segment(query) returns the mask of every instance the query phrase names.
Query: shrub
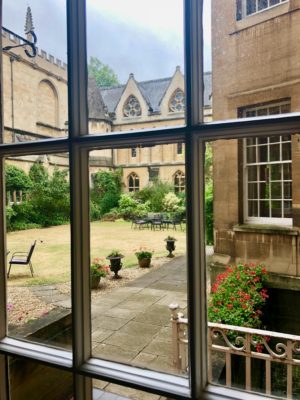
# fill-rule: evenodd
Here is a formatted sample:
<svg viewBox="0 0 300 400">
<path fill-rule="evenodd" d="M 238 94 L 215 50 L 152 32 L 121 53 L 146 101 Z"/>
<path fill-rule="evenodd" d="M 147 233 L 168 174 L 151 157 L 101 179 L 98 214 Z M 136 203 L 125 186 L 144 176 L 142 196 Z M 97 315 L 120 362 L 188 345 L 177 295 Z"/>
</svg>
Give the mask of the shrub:
<svg viewBox="0 0 300 400">
<path fill-rule="evenodd" d="M 30 188 L 32 184 L 31 180 L 22 169 L 17 167 L 13 165 L 6 165 L 5 168 L 5 174 L 6 190 L 9 191 L 19 190 L 26 191 Z"/>
<path fill-rule="evenodd" d="M 105 277 L 109 274 L 110 270 L 108 265 L 106 265 L 105 260 L 102 258 L 96 258 L 94 259 L 93 259 L 91 264 L 90 267 L 90 275 L 92 276 Z"/>
<path fill-rule="evenodd" d="M 267 291 L 264 287 L 267 277 L 266 269 L 260 264 L 240 264 L 227 267 L 226 272 L 218 275 L 212 289 L 212 293 L 209 300 L 208 313 L 208 321 L 231 325 L 248 327 L 253 328 L 261 328 L 262 324 L 261 318 L 262 314 L 262 309 L 268 297 Z"/>
<path fill-rule="evenodd" d="M 111 209 L 110 212 L 109 212 L 102 216 L 101 220 L 104 221 L 115 221 L 121 218 L 122 217 L 117 208 L 113 208 L 115 209 Z"/>
<path fill-rule="evenodd" d="M 130 194 L 122 194 L 120 197 L 118 211 L 121 216 L 125 219 L 131 219 L 136 217 L 140 217 L 146 214 L 150 211 L 149 206 L 149 202 L 145 202 L 144 204 L 140 203 Z"/>
<path fill-rule="evenodd" d="M 138 259 L 139 260 L 147 258 L 149 258 L 151 259 L 154 253 L 154 250 L 150 249 L 148 249 L 145 247 L 140 247 L 139 249 L 135 251 L 135 254 Z"/>
<path fill-rule="evenodd" d="M 163 199 L 163 210 L 167 212 L 175 212 L 179 210 L 180 204 L 180 199 L 176 196 L 174 192 L 170 192 L 166 194 Z"/>
<path fill-rule="evenodd" d="M 155 180 L 149 184 L 143 189 L 141 191 L 135 192 L 134 196 L 143 203 L 148 202 L 149 206 L 149 211 L 154 212 L 163 212 L 163 200 L 166 194 L 173 191 L 173 188 L 171 184 L 163 182 L 159 180 Z"/>
</svg>

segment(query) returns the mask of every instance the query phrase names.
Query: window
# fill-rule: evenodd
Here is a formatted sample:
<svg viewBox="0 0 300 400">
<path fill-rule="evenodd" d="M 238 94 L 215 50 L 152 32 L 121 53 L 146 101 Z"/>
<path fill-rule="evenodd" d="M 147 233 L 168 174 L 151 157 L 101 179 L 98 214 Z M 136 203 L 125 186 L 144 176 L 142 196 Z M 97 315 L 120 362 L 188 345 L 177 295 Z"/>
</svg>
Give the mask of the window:
<svg viewBox="0 0 300 400">
<path fill-rule="evenodd" d="M 92 378 L 115 383 L 124 387 L 139 389 L 169 398 L 194 399 L 249 399 L 253 394 L 248 383 L 245 391 L 212 384 L 208 346 L 211 342 L 207 334 L 208 328 L 206 308 L 207 274 L 206 256 L 204 191 L 205 147 L 206 142 L 221 141 L 221 159 L 225 149 L 229 154 L 229 162 L 236 149 L 229 148 L 233 142 L 245 138 L 245 149 L 249 150 L 249 165 L 255 152 L 254 168 L 258 171 L 261 156 L 267 159 L 262 162 L 265 174 L 264 183 L 281 184 L 281 189 L 267 197 L 267 201 L 280 203 L 277 209 L 285 217 L 284 197 L 287 193 L 286 203 L 290 202 L 291 194 L 290 187 L 291 175 L 285 170 L 291 167 L 290 136 L 299 133 L 299 114 L 280 118 L 268 110 L 268 118 L 219 122 L 203 124 L 203 76 L 202 65 L 203 35 L 201 15 L 203 2 L 198 0 L 185 1 L 185 32 L 186 126 L 153 129 L 152 123 L 133 131 L 88 135 L 87 73 L 86 56 L 87 52 L 85 10 L 86 0 L 66 1 L 68 20 L 68 50 L 69 122 L 68 137 L 45 140 L 39 136 L 24 143 L 5 142 L 2 131 L 0 149 L 0 176 L 4 176 L 3 165 L 6 158 L 23 155 L 32 159 L 32 155 L 67 153 L 70 160 L 69 174 L 71 205 L 71 234 L 72 326 L 72 347 L 68 349 L 51 347 L 42 342 L 34 343 L 9 337 L 7 333 L 7 316 L 6 291 L 7 287 L 6 270 L 5 210 L 4 181 L 0 186 L 0 255 L 1 259 L 0 278 L 0 398 L 9 399 L 9 392 L 7 372 L 9 366 L 19 371 L 18 362 L 11 364 L 9 358 L 28 360 L 43 367 L 45 372 L 49 367 L 56 373 L 68 375 L 68 382 L 76 400 L 92 400 Z M 140 177 L 157 173 L 159 167 L 152 161 L 150 150 L 156 146 L 169 145 L 174 155 L 174 144 L 184 142 L 186 155 L 186 173 L 188 256 L 188 323 L 176 349 L 181 349 L 188 339 L 191 356 L 186 369 L 188 374 L 177 376 L 173 374 L 139 367 L 139 359 L 134 366 L 126 364 L 127 359 L 133 360 L 136 347 L 144 348 L 137 329 L 140 321 L 147 319 L 149 336 L 157 334 L 157 320 L 165 319 L 170 324 L 170 313 L 157 312 L 169 301 L 169 285 L 175 276 L 172 272 L 157 283 L 162 297 L 159 301 L 153 296 L 152 281 L 148 280 L 148 296 L 145 302 L 156 305 L 150 312 L 139 315 L 130 325 L 136 336 L 130 343 L 133 351 L 122 354 L 124 362 L 109 361 L 93 357 L 91 334 L 90 278 L 89 152 L 106 151 L 105 156 L 97 153 L 94 160 L 101 162 L 105 170 L 109 169 L 118 149 L 126 148 L 125 156 L 129 158 L 129 149 L 135 146 L 148 147 L 147 153 L 149 169 L 142 164 Z M 124 288 L 112 301 L 120 306 L 113 316 L 108 315 L 112 302 L 99 302 L 98 309 L 102 317 L 110 320 L 112 329 L 103 333 L 100 319 L 97 334 L 105 336 L 109 339 L 117 325 L 127 328 L 128 316 L 121 307 L 126 301 L 127 292 Z M 222 184 L 218 189 L 227 207 L 214 208 L 221 214 L 237 214 L 235 204 L 236 196 L 224 196 L 224 173 L 223 167 L 218 177 Z M 154 345 L 160 352 L 160 358 L 154 359 L 150 349 L 143 356 L 148 364 L 165 363 L 164 354 L 166 347 L 172 347 L 171 341 L 162 343 L 158 339 Z M 141 115 L 141 107 L 135 96 L 130 96 L 124 106 L 124 116 L 129 118 Z M 170 112 L 184 111 L 184 94 L 180 90 L 175 93 L 170 105 Z M 179 170 L 173 175 L 175 191 L 182 192 L 185 188 L 185 172 Z M 134 190 L 139 187 L 139 176 L 131 172 L 127 185 Z M 145 230 L 137 230 L 141 237 L 145 232 L 149 241 L 155 234 L 165 237 L 165 232 Z M 178 271 L 178 291 L 182 293 L 184 275 Z M 281 364 L 281 352 L 286 344 L 279 344 L 277 348 L 279 355 L 276 363 Z M 266 144 L 259 141 L 261 132 L 269 132 Z M 231 381 L 231 371 L 235 374 L 237 369 L 227 368 L 226 383 Z M 251 369 L 250 355 L 245 362 L 248 374 Z M 257 202 L 266 201 L 266 189 L 263 197 L 253 197 Z M 166 336 L 172 330 L 169 324 L 161 333 Z M 228 168 L 228 174 L 235 179 L 236 170 Z M 272 175 L 272 165 L 277 165 L 278 176 Z M 131 289 L 138 299 L 140 287 L 135 287 Z M 256 179 L 249 182 L 264 186 L 256 174 Z M 217 361 L 231 358 L 231 354 L 225 353 Z M 294 347 L 289 346 L 288 355 L 300 346 L 295 343 Z M 57 237 L 53 247 L 59 247 L 62 237 Z M 39 384 L 35 369 L 31 380 Z M 276 157 L 270 156 L 272 147 L 276 149 Z M 110 350 L 119 339 L 115 334 L 114 343 L 110 343 Z M 135 303 L 135 311 L 138 316 L 140 304 Z M 183 241 L 177 240 L 176 249 L 180 247 Z M 95 239 L 94 244 L 98 248 L 102 244 Z M 258 113 L 259 106 L 248 112 Z M 287 365 L 288 378 L 293 374 Z M 224 350 L 222 346 L 218 345 L 213 349 Z M 225 221 L 226 232 L 231 225 Z M 130 242 L 129 238 L 122 236 L 123 241 Z M 251 336 L 247 336 L 247 347 L 251 340 Z M 259 354 L 260 362 L 266 354 Z M 271 368 L 266 357 L 263 361 Z M 227 2 L 218 2 L 225 7 Z M 288 396 L 293 396 L 289 387 Z M 271 395 L 270 390 L 263 398 Z M 124 165 L 123 160 L 119 160 L 120 165 Z M 160 13 L 159 7 L 154 13 Z"/>
<path fill-rule="evenodd" d="M 137 149 L 136 148 L 132 148 L 131 151 L 131 157 L 134 158 L 137 156 Z"/>
<path fill-rule="evenodd" d="M 244 140 L 245 183 L 245 191 L 246 195 L 245 208 L 245 221 L 255 223 L 279 223 L 292 224 L 291 214 L 292 204 L 292 174 L 291 137 L 287 135 L 276 137 L 251 138 Z M 286 113 L 290 112 L 290 101 L 284 101 L 267 104 L 263 104 L 243 109 L 241 114 L 246 117 L 252 117 L 272 115 Z"/>
<path fill-rule="evenodd" d="M 141 107 L 139 102 L 135 96 L 133 95 L 131 95 L 127 100 L 125 103 L 123 110 L 124 117 L 136 117 L 141 115 Z"/>
<path fill-rule="evenodd" d="M 140 183 L 139 182 L 139 178 L 137 174 L 133 173 L 131 173 L 128 178 L 128 188 L 129 192 L 132 192 L 139 191 L 139 187 Z"/>
<path fill-rule="evenodd" d="M 170 100 L 169 105 L 169 111 L 172 112 L 183 112 L 185 107 L 184 103 L 185 99 L 184 98 L 184 94 L 182 90 L 181 89 L 177 89 L 173 94 Z"/>
<path fill-rule="evenodd" d="M 177 171 L 174 176 L 174 189 L 175 193 L 180 193 L 184 191 L 185 189 L 185 176 L 183 172 L 181 171 Z"/>
<path fill-rule="evenodd" d="M 236 3 L 236 20 L 240 20 L 245 17 L 267 9 L 280 4 L 289 1 L 287 0 L 237 0 Z"/>
<path fill-rule="evenodd" d="M 177 154 L 179 155 L 183 154 L 183 144 L 182 143 L 178 143 L 177 146 Z"/>
</svg>

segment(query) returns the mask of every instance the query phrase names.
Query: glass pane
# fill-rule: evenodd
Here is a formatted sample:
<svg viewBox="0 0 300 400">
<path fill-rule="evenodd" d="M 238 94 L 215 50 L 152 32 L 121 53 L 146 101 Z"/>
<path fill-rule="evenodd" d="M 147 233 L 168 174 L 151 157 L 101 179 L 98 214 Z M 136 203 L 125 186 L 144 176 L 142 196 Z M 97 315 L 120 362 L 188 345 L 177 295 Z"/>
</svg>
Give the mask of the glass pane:
<svg viewBox="0 0 300 400">
<path fill-rule="evenodd" d="M 287 70 L 285 65 L 294 65 L 296 61 L 295 56 L 298 46 L 295 30 L 299 22 L 295 20 L 285 28 L 286 13 L 289 12 L 290 2 L 277 0 L 238 0 L 232 1 L 204 0 L 203 26 L 204 30 L 204 59 L 205 71 L 211 71 L 212 79 L 213 109 L 212 115 L 213 121 L 228 120 L 242 118 L 263 118 L 298 111 L 296 102 L 295 93 L 291 88 L 285 89 L 295 77 L 294 69 Z M 279 27 L 274 31 L 268 27 L 273 24 L 274 20 L 279 21 Z M 282 7 L 272 7 L 278 3 L 282 3 Z M 280 42 L 279 46 L 273 45 Z"/>
<path fill-rule="evenodd" d="M 254 217 L 258 217 L 258 201 L 248 201 L 248 210 L 249 216 Z"/>
<path fill-rule="evenodd" d="M 279 161 L 280 159 L 280 145 L 278 144 L 273 144 L 275 145 L 270 145 L 270 161 Z"/>
<path fill-rule="evenodd" d="M 247 163 L 255 163 L 256 161 L 256 146 L 252 147 L 248 147 L 247 150 Z"/>
<path fill-rule="evenodd" d="M 283 179 L 286 180 L 290 180 L 292 179 L 291 164 L 287 163 L 289 164 L 283 164 Z"/>
<path fill-rule="evenodd" d="M 282 202 L 280 201 L 272 201 L 271 204 L 272 209 L 271 210 L 272 217 L 277 218 L 281 218 L 283 217 L 282 212 Z"/>
<path fill-rule="evenodd" d="M 6 191 L 12 193 L 22 191 L 23 199 L 18 201 L 14 195 L 6 207 L 7 235 L 7 269 L 8 277 L 7 300 L 8 322 L 8 335 L 14 337 L 30 341 L 46 343 L 58 347 L 71 348 L 71 322 L 70 263 L 70 227 L 69 162 L 68 153 L 21 156 L 10 157 L 5 162 Z"/>
<path fill-rule="evenodd" d="M 281 172 L 282 168 L 280 164 L 273 164 L 270 166 L 271 174 L 271 179 L 272 181 L 281 180 Z"/>
<path fill-rule="evenodd" d="M 23 0 L 10 1 L 3 0 L 3 28 L 2 32 L 3 48 L 2 58 L 3 66 L 4 135 L 3 143 L 23 142 L 68 136 L 68 78 L 67 73 L 66 8 L 64 3 L 54 6 L 52 1 L 35 2 L 29 7 L 27 1 Z M 29 42 L 26 46 L 19 46 L 25 40 Z"/>
<path fill-rule="evenodd" d="M 268 147 L 266 146 L 259 146 L 258 149 L 258 162 L 267 162 L 268 160 Z"/>
<path fill-rule="evenodd" d="M 187 375 L 188 360 L 187 347 L 182 367 L 175 366 L 174 344 L 176 340 L 172 333 L 172 329 L 170 304 L 178 304 L 182 312 L 186 315 L 187 304 L 185 203 L 185 166 L 181 154 L 177 154 L 177 143 L 140 148 L 138 162 L 129 157 L 131 148 L 90 151 L 90 172 L 94 176 L 91 188 L 91 275 L 92 332 L 93 356 L 152 370 Z M 139 186 L 136 191 L 130 191 L 129 178 L 134 175 L 138 178 Z M 212 170 L 212 149 L 207 148 L 211 158 L 207 162 L 207 173 L 211 178 Z M 156 177 L 151 180 L 152 167 L 150 161 L 156 159 Z M 212 197 L 208 206 L 212 207 Z M 112 164 L 108 165 L 109 156 Z M 105 164 L 101 163 L 105 159 Z"/>
<path fill-rule="evenodd" d="M 265 399 L 269 396 L 268 392 L 277 398 L 287 398 L 298 399 L 300 395 L 298 355 L 295 350 L 300 339 L 300 321 L 298 304 L 300 304 L 299 263 L 295 246 L 300 223 L 297 210 L 299 185 L 297 173 L 300 156 L 297 152 L 297 147 L 291 150 L 294 175 L 291 177 L 291 163 L 285 169 L 285 181 L 280 174 L 285 164 L 279 160 L 278 164 L 261 165 L 260 175 L 278 177 L 277 181 L 269 179 L 259 183 L 249 182 L 249 174 L 243 173 L 250 168 L 246 166 L 247 140 L 213 140 L 212 167 L 211 179 L 213 190 L 212 224 L 213 228 L 213 247 L 210 254 L 206 250 L 208 323 L 208 383 L 246 391 L 246 397 L 256 392 Z M 278 351 L 281 346 L 285 349 L 291 348 L 290 356 L 284 349 L 278 361 Z M 257 184 L 259 190 L 258 201 L 254 199 Z M 291 146 L 297 146 L 297 142 L 293 138 Z M 275 146 L 270 139 L 266 138 L 270 146 Z M 237 397 L 243 398 L 244 394 L 237 393 Z M 290 357 L 290 363 L 287 368 L 287 358 Z M 253 329 L 257 330 L 253 336 Z"/>
<path fill-rule="evenodd" d="M 282 186 L 281 182 L 271 183 L 271 198 L 274 199 L 281 199 L 282 197 Z"/>
<path fill-rule="evenodd" d="M 289 143 L 283 143 L 282 146 L 282 160 L 291 160 L 292 157 L 291 152 L 291 144 Z"/>
<path fill-rule="evenodd" d="M 146 1 L 129 0 L 125 1 L 115 0 L 107 2 L 96 2 L 92 0 L 87 0 L 87 41 L 89 78 L 88 82 L 89 130 L 90 134 L 128 130 L 149 129 L 165 126 L 176 126 L 185 124 L 185 100 L 183 30 L 183 0 L 166 0 L 162 2 L 155 0 L 150 3 Z M 209 108 L 207 118 L 211 120 L 211 74 L 209 69 L 205 79 L 206 94 L 205 99 L 205 106 Z"/>
<path fill-rule="evenodd" d="M 15 357 L 9 357 L 9 373 L 10 395 L 10 400 L 21 400 L 25 399 L 36 400 L 73 400 L 73 374 L 65 371 L 61 369 L 57 369 L 43 365 L 37 362 Z"/>
<path fill-rule="evenodd" d="M 257 185 L 256 183 L 252 184 L 254 183 L 249 183 L 248 186 L 248 198 L 251 199 L 257 199 Z"/>
<path fill-rule="evenodd" d="M 251 166 L 247 168 L 248 172 L 248 180 L 252 182 L 253 181 L 257 181 L 257 167 L 255 166 Z"/>
</svg>

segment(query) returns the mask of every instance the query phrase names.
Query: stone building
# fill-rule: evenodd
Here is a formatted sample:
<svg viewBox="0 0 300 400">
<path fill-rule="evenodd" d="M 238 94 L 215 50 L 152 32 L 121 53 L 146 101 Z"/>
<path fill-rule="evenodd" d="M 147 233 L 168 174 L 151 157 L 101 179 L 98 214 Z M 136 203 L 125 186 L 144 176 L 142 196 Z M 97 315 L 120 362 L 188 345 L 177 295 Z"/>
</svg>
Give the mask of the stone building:
<svg viewBox="0 0 300 400">
<path fill-rule="evenodd" d="M 4 143 L 66 136 L 68 132 L 68 103 L 67 92 L 68 86 L 67 65 L 43 50 L 37 49 L 37 57 L 29 58 L 22 47 L 4 49 L 21 44 L 22 40 L 16 34 L 4 28 L 2 32 L 3 43 L 4 97 Z M 184 125 L 184 77 L 178 66 L 172 77 L 138 82 L 131 73 L 126 84 L 108 88 L 98 88 L 92 78 L 89 79 L 88 101 L 89 109 L 89 134 L 168 126 Z M 185 167 L 184 162 L 184 145 L 179 143 L 148 148 L 112 149 L 92 152 L 90 156 L 90 170 L 92 174 L 100 169 L 112 169 L 122 166 L 124 189 L 128 191 L 135 191 L 144 187 L 156 177 L 163 181 L 173 183 L 176 191 L 184 190 Z M 211 120 L 211 73 L 205 73 L 205 112 L 207 121 Z M 49 155 L 43 159 L 51 169 L 54 165 L 68 166 L 67 155 Z M 13 158 L 9 162 L 20 165 L 27 171 L 38 156 Z M 34 29 L 30 8 L 28 7 L 24 32 Z"/>
<path fill-rule="evenodd" d="M 214 220 L 215 250 L 215 261 L 222 264 L 242 260 L 264 262 L 277 279 L 282 276 L 281 283 L 291 277 L 300 277 L 299 242 L 299 234 L 300 186 L 299 182 L 300 150 L 299 144 L 300 135 L 288 135 L 282 136 L 256 137 L 234 140 L 221 140 L 213 143 Z M 214 120 L 235 119 L 243 117 L 256 117 L 300 111 L 300 40 L 300 0 L 270 0 L 266 1 L 236 0 L 223 1 L 212 0 L 212 54 L 212 83 Z M 294 279 L 292 284 L 299 282 Z"/>
</svg>

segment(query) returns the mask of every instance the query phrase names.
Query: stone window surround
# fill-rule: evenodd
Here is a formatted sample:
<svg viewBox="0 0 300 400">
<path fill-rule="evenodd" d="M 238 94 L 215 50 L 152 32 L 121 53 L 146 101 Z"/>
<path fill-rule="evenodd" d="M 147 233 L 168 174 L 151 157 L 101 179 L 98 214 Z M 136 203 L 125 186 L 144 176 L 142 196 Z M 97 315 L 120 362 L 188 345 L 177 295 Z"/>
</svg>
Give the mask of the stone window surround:
<svg viewBox="0 0 300 400">
<path fill-rule="evenodd" d="M 134 172 L 133 172 L 129 174 L 127 179 L 128 183 L 128 188 L 129 192 L 134 192 L 139 191 L 140 187 L 140 180 L 138 175 Z"/>
<path fill-rule="evenodd" d="M 183 171 L 179 170 L 178 171 L 177 170 L 173 176 L 174 181 L 174 189 L 175 193 L 180 193 L 184 191 L 185 191 L 185 175 Z"/>
</svg>

